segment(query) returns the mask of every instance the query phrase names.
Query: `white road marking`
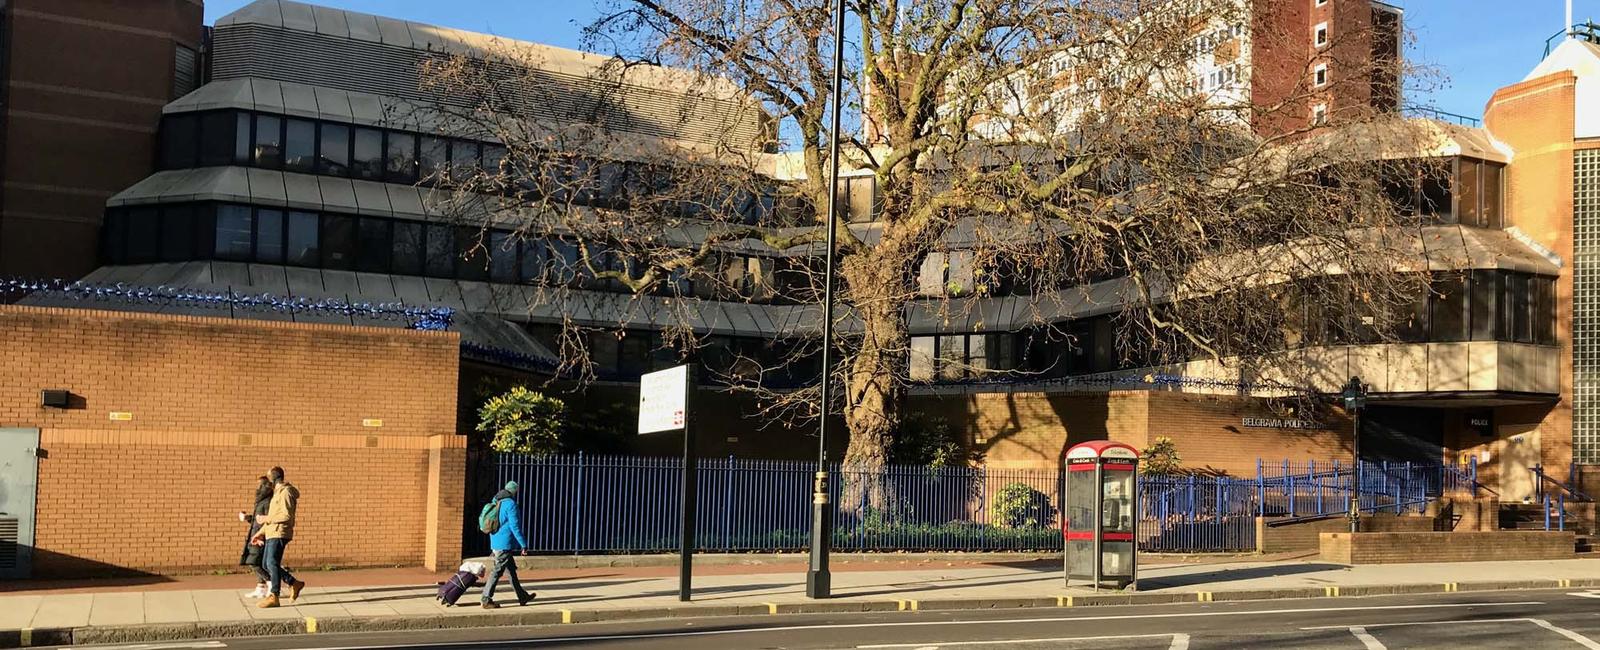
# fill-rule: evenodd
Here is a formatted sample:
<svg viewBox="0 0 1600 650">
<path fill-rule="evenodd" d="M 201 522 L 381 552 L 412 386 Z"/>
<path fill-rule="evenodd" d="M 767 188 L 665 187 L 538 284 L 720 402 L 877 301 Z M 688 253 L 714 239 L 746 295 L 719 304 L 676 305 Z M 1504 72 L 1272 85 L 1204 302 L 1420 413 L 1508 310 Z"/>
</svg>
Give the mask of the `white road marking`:
<svg viewBox="0 0 1600 650">
<path fill-rule="evenodd" d="M 96 646 L 96 650 L 170 650 L 205 649 L 226 648 L 225 643 L 214 641 L 205 642 L 150 644 L 120 645 L 112 646 Z"/>
<path fill-rule="evenodd" d="M 721 636 L 756 633 L 883 628 L 1050 623 L 1062 622 L 1105 621 L 1240 616 L 1260 616 L 1289 614 L 1419 610 L 1482 607 L 1534 606 L 1548 604 L 1542 601 L 1516 601 L 1346 607 L 1305 608 L 1277 610 L 1211 611 L 1155 614 L 976 620 L 798 625 L 743 629 L 697 630 L 693 631 L 517 639 L 502 639 L 478 641 L 451 641 L 426 644 L 408 643 L 404 645 L 376 646 L 336 646 L 299 649 L 304 650 L 382 650 L 388 648 L 465 647 L 513 644 L 526 645 L 568 643 L 577 638 L 586 642 L 708 636 Z M 1348 626 L 1332 626 L 1341 629 Z"/>
<path fill-rule="evenodd" d="M 1570 592 L 1565 595 L 1585 598 L 1600 599 L 1600 590 L 1588 590 L 1581 592 Z"/>
<path fill-rule="evenodd" d="M 1463 625 L 1497 623 L 1531 623 L 1566 637 L 1588 650 L 1600 650 L 1600 643 L 1575 631 L 1554 625 L 1543 619 L 1531 618 L 1506 618 L 1501 619 L 1452 620 L 1440 621 L 1405 622 L 1368 624 L 1363 626 L 1341 626 L 1337 625 L 1327 626 L 1301 627 L 1302 631 L 1337 629 L 1346 629 L 1363 642 L 1368 650 L 1384 650 L 1384 646 L 1366 632 L 1366 628 L 1443 625 Z"/>
<path fill-rule="evenodd" d="M 1559 627 L 1541 619 L 1529 619 L 1534 624 L 1562 635 L 1572 640 L 1588 650 L 1600 650 L 1600 644 L 1589 638 L 1574 631 Z"/>
<path fill-rule="evenodd" d="M 1187 650 L 1189 638 L 1187 634 L 1147 634 L 1145 635 L 1133 635 L 1020 639 L 992 640 L 957 642 L 948 642 L 935 646 L 920 644 L 880 644 L 855 646 L 857 650 L 880 649 L 911 648 L 918 650 L 936 650 L 947 647 L 984 646 L 1030 643 L 1049 643 L 1083 641 L 1100 641 L 1151 638 L 1163 638 L 1172 637 L 1173 641 L 1168 650 Z"/>
<path fill-rule="evenodd" d="M 1380 642 L 1362 627 L 1349 627 L 1348 630 L 1355 638 L 1361 642 L 1366 650 L 1387 650 L 1386 646 Z"/>
</svg>

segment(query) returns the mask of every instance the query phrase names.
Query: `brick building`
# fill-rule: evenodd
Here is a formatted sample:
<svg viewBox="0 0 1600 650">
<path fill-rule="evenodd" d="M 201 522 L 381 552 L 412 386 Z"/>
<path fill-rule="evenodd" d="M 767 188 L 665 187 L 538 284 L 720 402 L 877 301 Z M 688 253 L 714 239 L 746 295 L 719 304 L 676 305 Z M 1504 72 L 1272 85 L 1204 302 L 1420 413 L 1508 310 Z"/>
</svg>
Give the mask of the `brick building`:
<svg viewBox="0 0 1600 650">
<path fill-rule="evenodd" d="M 107 2 L 96 0 L 11 0 L 0 4 L 0 276 L 79 278 L 97 266 L 99 234 L 106 199 L 152 172 L 155 160 L 157 122 L 163 105 L 195 89 L 202 80 L 201 57 L 203 36 L 201 0 L 143 0 L 139 2 Z"/>
</svg>

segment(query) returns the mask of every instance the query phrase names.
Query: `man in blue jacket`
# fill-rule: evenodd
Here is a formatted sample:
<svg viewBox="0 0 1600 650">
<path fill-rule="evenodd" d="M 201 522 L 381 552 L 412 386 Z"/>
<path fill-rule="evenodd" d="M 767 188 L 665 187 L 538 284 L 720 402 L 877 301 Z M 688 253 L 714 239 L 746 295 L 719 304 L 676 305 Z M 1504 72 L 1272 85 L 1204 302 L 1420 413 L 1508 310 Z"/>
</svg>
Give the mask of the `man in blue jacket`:
<svg viewBox="0 0 1600 650">
<path fill-rule="evenodd" d="M 498 526 L 490 535 L 493 564 L 482 591 L 482 607 L 486 609 L 496 609 L 500 607 L 493 599 L 493 595 L 502 572 L 507 574 L 511 585 L 517 596 L 519 605 L 526 606 L 536 595 L 523 589 L 518 576 L 515 557 L 519 551 L 525 553 L 527 542 L 521 530 L 518 508 L 514 499 L 520 486 L 513 481 L 507 483 L 504 489 L 496 494 L 490 507 L 498 510 L 491 516 L 497 516 Z"/>
</svg>

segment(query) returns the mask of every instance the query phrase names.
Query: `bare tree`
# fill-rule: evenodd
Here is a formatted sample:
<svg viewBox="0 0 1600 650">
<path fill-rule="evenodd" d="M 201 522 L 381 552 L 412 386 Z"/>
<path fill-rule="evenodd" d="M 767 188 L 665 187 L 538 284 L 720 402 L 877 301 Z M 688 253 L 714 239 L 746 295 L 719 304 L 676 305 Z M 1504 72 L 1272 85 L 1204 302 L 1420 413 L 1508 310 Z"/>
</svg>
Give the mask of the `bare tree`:
<svg viewBox="0 0 1600 650">
<path fill-rule="evenodd" d="M 771 388 L 759 375 L 816 357 L 829 142 L 844 139 L 849 173 L 873 179 L 872 198 L 847 197 L 848 217 L 839 222 L 839 401 L 850 435 L 846 464 L 879 467 L 899 426 L 907 387 L 925 379 L 909 372 L 911 318 L 970 319 L 998 301 L 1010 301 L 1043 336 L 1071 337 L 1049 326 L 1059 315 L 1084 306 L 1117 312 L 1123 365 L 1141 368 L 1211 358 L 1294 383 L 1299 370 L 1283 350 L 1316 343 L 1324 322 L 1356 323 L 1383 335 L 1424 287 L 1413 250 L 1419 222 L 1392 200 L 1393 188 L 1429 172 L 1425 152 L 1438 132 L 1398 118 L 1376 95 L 1401 78 L 1398 60 L 1372 52 L 1379 31 L 1345 30 L 1318 49 L 1299 47 L 1310 35 L 1271 29 L 1282 4 L 1249 0 L 851 0 L 846 133 L 828 133 L 831 0 L 609 0 L 608 11 L 587 30 L 592 44 L 617 58 L 591 61 L 579 80 L 553 85 L 542 51 L 511 43 L 484 44 L 470 55 L 436 56 L 422 75 L 437 101 L 424 107 L 441 129 L 504 143 L 481 168 L 441 170 L 434 176 L 435 198 L 470 225 L 503 224 L 526 236 L 558 236 L 566 248 L 538 261 L 540 280 L 519 298 L 563 317 L 563 369 L 583 375 L 591 368 L 584 333 L 644 322 L 666 331 L 666 342 L 691 351 L 707 329 L 702 300 L 785 301 L 795 323 L 781 328 L 786 360 L 731 372 L 777 416 L 816 417 L 814 387 Z M 732 273 L 726 259 L 741 254 L 774 257 L 772 269 L 752 261 Z M 663 87 L 681 99 L 676 115 L 656 115 Z M 637 137 L 653 119 L 662 137 Z M 1026 370 L 978 368 L 972 372 L 1022 373 Z M 507 244 L 484 240 L 484 255 Z M 559 107 L 561 120 L 535 113 Z"/>
</svg>

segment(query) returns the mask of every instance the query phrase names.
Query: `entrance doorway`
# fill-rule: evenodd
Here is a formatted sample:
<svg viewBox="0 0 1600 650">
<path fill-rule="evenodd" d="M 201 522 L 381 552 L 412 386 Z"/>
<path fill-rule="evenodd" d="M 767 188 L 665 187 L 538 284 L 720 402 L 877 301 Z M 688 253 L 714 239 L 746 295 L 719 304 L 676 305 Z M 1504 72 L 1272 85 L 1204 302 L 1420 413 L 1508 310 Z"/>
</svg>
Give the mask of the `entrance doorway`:
<svg viewBox="0 0 1600 650">
<path fill-rule="evenodd" d="M 39 429 L 0 428 L 0 579 L 22 579 L 31 577 L 32 553 L 34 542 L 35 508 L 37 485 Z"/>
<path fill-rule="evenodd" d="M 1498 449 L 1499 466 L 1500 500 L 1505 503 L 1530 502 L 1536 498 L 1538 488 L 1532 469 L 1540 463 L 1541 453 L 1540 434 L 1537 424 L 1502 425 L 1498 429 L 1498 439 L 1495 444 Z"/>
</svg>

